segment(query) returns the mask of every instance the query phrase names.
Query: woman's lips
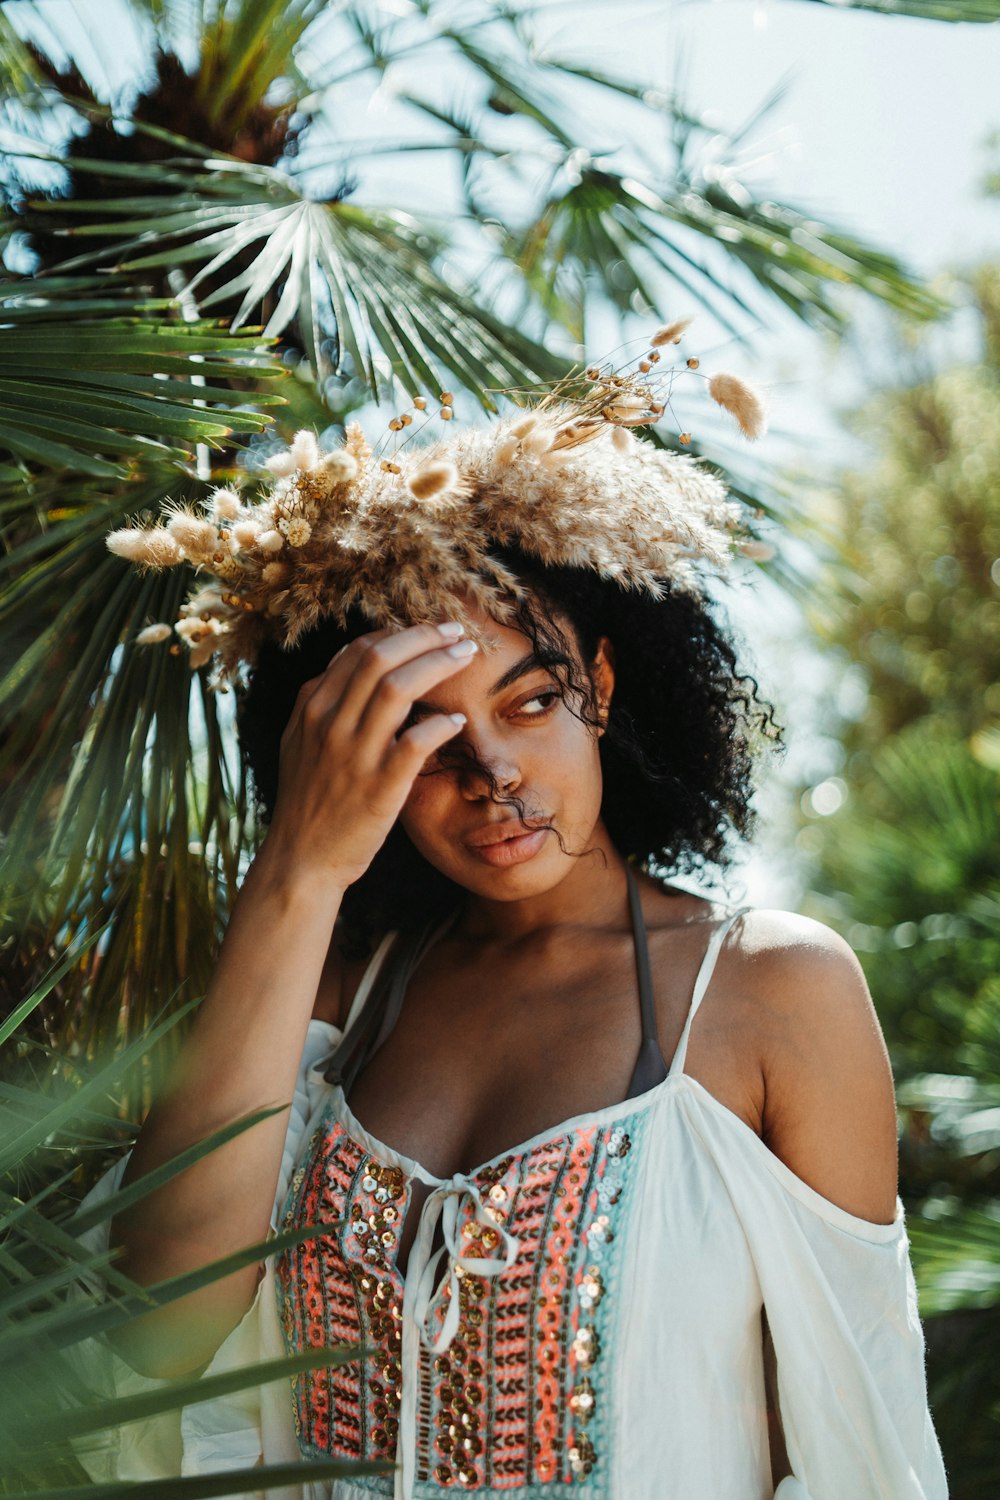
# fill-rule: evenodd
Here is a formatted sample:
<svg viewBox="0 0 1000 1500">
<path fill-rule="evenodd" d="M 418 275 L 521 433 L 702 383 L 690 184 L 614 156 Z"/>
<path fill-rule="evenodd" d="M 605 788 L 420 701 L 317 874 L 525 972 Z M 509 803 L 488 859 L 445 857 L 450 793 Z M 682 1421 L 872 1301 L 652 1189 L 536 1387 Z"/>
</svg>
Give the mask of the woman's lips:
<svg viewBox="0 0 1000 1500">
<path fill-rule="evenodd" d="M 466 845 L 470 853 L 483 862 L 494 867 L 505 867 L 530 860 L 540 849 L 549 831 L 549 827 L 542 827 L 501 841 L 477 845 L 470 844 Z"/>
</svg>

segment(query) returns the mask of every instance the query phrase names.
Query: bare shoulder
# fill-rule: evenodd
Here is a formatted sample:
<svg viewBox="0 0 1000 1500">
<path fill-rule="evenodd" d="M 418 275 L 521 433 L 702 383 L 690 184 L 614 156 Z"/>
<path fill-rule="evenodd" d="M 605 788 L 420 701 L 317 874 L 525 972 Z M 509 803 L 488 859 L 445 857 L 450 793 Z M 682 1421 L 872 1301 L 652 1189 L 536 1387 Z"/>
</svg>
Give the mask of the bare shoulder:
<svg viewBox="0 0 1000 1500">
<path fill-rule="evenodd" d="M 741 919 L 726 956 L 729 974 L 752 1002 L 765 1087 L 763 1139 L 794 1172 L 824 1196 L 859 1217 L 883 1223 L 893 1219 L 896 1194 L 896 1119 L 891 1071 L 881 1029 L 861 966 L 847 943 L 824 924 L 786 911 L 751 911 Z"/>
</svg>

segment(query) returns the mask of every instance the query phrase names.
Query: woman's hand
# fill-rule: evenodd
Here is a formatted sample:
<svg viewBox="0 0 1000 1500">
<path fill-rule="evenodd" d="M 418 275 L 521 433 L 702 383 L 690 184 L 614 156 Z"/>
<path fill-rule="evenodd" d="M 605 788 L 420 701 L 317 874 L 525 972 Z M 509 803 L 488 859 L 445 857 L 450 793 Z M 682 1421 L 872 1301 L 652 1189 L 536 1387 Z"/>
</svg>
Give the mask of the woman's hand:
<svg viewBox="0 0 1000 1500">
<path fill-rule="evenodd" d="M 341 891 L 362 876 L 389 833 L 425 760 L 462 729 L 463 717 L 434 713 L 403 729 L 414 703 L 466 666 L 476 651 L 475 643 L 462 638 L 462 625 L 449 622 L 442 625 L 421 625 L 395 632 L 381 630 L 358 638 L 337 654 L 324 673 L 303 685 L 281 741 L 278 794 L 268 836 L 261 852 L 267 863 L 294 868 L 298 876 L 319 877 Z"/>
</svg>

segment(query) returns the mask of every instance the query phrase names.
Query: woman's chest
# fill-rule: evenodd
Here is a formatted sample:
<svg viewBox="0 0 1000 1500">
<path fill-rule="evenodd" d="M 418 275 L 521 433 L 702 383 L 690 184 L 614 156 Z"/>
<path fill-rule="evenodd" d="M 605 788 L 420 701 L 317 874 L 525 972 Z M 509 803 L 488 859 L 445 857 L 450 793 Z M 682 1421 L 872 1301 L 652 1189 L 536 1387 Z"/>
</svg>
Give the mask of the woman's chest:
<svg viewBox="0 0 1000 1500">
<path fill-rule="evenodd" d="M 373 1135 L 441 1177 L 451 1177 L 569 1119 L 615 1106 L 628 1096 L 644 1034 L 630 943 L 601 957 L 545 973 L 436 970 L 409 992 L 396 1024 L 352 1085 L 351 1109 Z M 707 998 L 691 1031 L 685 1068 L 723 1104 L 759 1134 L 763 1089 L 752 1007 L 721 990 Z M 674 1055 L 688 1015 L 692 962 L 683 955 L 670 973 L 661 965 L 657 983 L 655 1027 L 665 1069 Z"/>
</svg>

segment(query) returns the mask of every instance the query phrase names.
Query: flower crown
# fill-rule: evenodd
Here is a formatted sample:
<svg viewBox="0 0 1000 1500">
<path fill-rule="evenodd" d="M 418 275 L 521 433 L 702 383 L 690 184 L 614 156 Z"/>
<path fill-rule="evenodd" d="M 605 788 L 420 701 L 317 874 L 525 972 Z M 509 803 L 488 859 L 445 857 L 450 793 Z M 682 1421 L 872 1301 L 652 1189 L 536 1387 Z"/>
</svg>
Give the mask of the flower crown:
<svg viewBox="0 0 1000 1500">
<path fill-rule="evenodd" d="M 172 506 L 157 525 L 116 530 L 107 537 L 109 550 L 148 570 L 191 564 L 199 578 L 176 623 L 149 625 L 136 636 L 141 645 L 180 637 L 195 669 L 218 657 L 217 687 L 252 663 L 267 636 L 288 648 L 326 616 L 343 623 L 355 607 L 377 628 L 460 618 L 475 637 L 470 603 L 503 620 L 525 590 L 492 549 L 513 544 L 545 566 L 581 567 L 659 598 L 666 586 L 695 588 L 701 561 L 722 569 L 730 556 L 741 512 L 721 481 L 692 456 L 661 449 L 635 435 L 634 428 L 656 424 L 668 409 L 676 377 L 699 366 L 697 358 L 660 369 L 663 346 L 680 342 L 686 320 L 659 329 L 643 356 L 625 369 L 592 366 L 548 390 L 534 408 L 418 446 L 408 442 L 418 424 L 435 416 L 422 396 L 390 422 L 385 452 L 373 453 L 357 423 L 348 425 L 344 445 L 324 454 L 311 431 L 298 432 L 289 449 L 268 459 L 269 482 L 256 497 L 228 486 L 214 490 L 204 506 Z M 756 393 L 733 376 L 717 374 L 707 383 L 710 396 L 733 414 L 745 435 L 756 438 L 764 429 L 764 412 Z M 454 398 L 444 391 L 436 417 L 451 422 Z"/>
</svg>

